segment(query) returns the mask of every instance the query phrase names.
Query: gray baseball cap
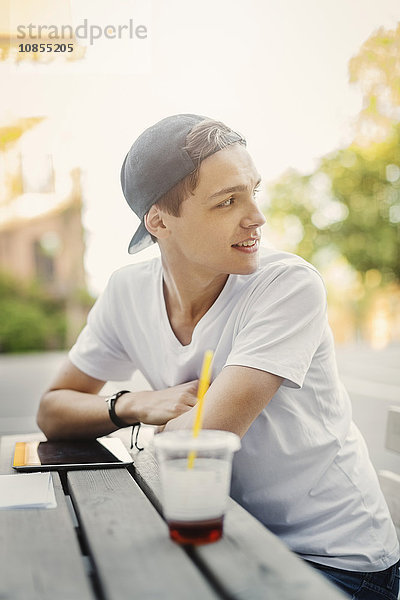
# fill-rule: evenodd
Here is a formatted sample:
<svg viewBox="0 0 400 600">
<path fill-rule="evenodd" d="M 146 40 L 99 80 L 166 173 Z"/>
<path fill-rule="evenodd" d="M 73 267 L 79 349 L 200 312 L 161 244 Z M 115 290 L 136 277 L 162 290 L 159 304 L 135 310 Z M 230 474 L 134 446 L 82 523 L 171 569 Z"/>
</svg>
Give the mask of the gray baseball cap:
<svg viewBox="0 0 400 600">
<path fill-rule="evenodd" d="M 141 220 L 140 224 L 129 245 L 128 252 L 133 255 L 151 245 L 153 241 L 144 224 L 144 218 L 150 208 L 154 204 L 180 181 L 195 170 L 198 166 L 192 159 L 184 148 L 186 144 L 186 137 L 195 125 L 209 118 L 193 114 L 178 114 L 166 118 L 145 130 L 135 141 L 124 160 L 121 171 L 121 183 L 124 196 L 130 207 Z M 231 143 L 244 140 L 241 136 L 233 132 Z M 217 151 L 218 148 L 212 152 L 205 155 L 203 159 Z"/>
</svg>

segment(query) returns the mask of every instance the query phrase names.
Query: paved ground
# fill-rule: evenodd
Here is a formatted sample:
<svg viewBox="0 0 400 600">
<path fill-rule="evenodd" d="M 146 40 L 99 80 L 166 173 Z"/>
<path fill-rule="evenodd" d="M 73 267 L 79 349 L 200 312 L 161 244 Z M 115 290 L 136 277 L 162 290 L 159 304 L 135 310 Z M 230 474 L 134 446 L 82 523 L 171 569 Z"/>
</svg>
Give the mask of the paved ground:
<svg viewBox="0 0 400 600">
<path fill-rule="evenodd" d="M 400 474 L 400 456 L 384 448 L 384 444 L 386 428 L 387 410 L 390 405 L 400 406 L 400 343 L 379 351 L 372 350 L 366 346 L 339 347 L 337 351 L 339 371 L 352 399 L 354 420 L 364 434 L 376 469 L 390 469 Z M 16 433 L 36 430 L 35 415 L 41 393 L 51 381 L 57 370 L 65 358 L 65 353 L 50 353 L 15 355 L 0 355 L 0 433 Z M 130 386 L 144 389 L 148 387 L 147 382 L 138 374 Z M 107 384 L 107 389 L 113 391 L 124 387 L 124 383 Z"/>
<path fill-rule="evenodd" d="M 338 347 L 337 352 L 338 366 L 340 375 L 352 400 L 353 418 L 365 437 L 373 463 L 377 470 L 388 469 L 400 474 L 400 455 L 392 451 L 385 449 L 385 441 L 387 421 L 387 411 L 389 406 L 395 406 L 400 407 L 400 344 L 394 344 L 383 350 L 373 350 L 365 346 Z"/>
<path fill-rule="evenodd" d="M 41 394 L 49 385 L 66 358 L 66 352 L 47 352 L 45 353 L 37 353 L 0 355 L 0 434 L 33 431 L 38 430 L 35 417 Z M 138 389 L 149 389 L 148 383 L 141 374 L 137 374 L 129 385 Z M 123 382 L 114 383 L 110 382 L 104 388 L 105 393 L 111 393 L 125 387 Z"/>
</svg>

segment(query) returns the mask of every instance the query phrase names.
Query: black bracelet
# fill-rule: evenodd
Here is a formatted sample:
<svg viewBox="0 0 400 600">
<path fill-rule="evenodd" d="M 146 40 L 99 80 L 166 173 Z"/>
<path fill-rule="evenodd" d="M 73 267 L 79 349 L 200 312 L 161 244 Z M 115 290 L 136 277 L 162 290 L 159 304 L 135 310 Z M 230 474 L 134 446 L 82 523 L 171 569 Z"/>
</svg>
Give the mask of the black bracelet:
<svg viewBox="0 0 400 600">
<path fill-rule="evenodd" d="M 138 439 L 139 433 L 141 426 L 141 422 L 136 422 L 138 423 L 133 424 L 131 434 L 130 450 L 131 449 L 132 451 L 134 444 L 137 449 L 137 450 L 141 451 L 145 449 L 144 448 L 138 446 Z M 135 442 L 133 442 L 133 438 L 135 430 L 136 428 L 136 433 Z"/>
<path fill-rule="evenodd" d="M 107 401 L 109 415 L 111 420 L 117 427 L 122 428 L 132 426 L 131 439 L 130 449 L 132 449 L 134 445 L 140 451 L 144 449 L 138 446 L 138 437 L 141 425 L 140 421 L 132 424 L 126 423 L 116 415 L 115 409 L 115 405 L 119 397 L 126 393 L 130 392 L 127 390 L 122 390 L 107 398 L 106 399 L 106 403 Z M 133 440 L 134 432 L 137 427 L 136 436 L 134 444 L 133 444 Z"/>
<path fill-rule="evenodd" d="M 133 425 L 123 421 L 123 420 L 118 417 L 115 411 L 115 405 L 119 397 L 126 393 L 129 393 L 129 390 L 122 390 L 107 398 L 106 397 L 106 402 L 108 406 L 109 417 L 114 424 L 119 428 L 123 428 Z"/>
</svg>

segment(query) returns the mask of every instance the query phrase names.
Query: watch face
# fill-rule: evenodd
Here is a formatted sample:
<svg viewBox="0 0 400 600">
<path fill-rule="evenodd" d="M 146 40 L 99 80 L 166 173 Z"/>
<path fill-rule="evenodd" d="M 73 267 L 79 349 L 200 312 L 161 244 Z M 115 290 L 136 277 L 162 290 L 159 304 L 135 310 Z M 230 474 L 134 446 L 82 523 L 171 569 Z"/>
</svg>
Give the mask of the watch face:
<svg viewBox="0 0 400 600">
<path fill-rule="evenodd" d="M 110 398 L 110 400 L 113 399 L 116 401 L 119 397 L 127 393 L 131 393 L 130 392 L 129 390 L 121 390 L 121 391 L 114 393 Z"/>
</svg>

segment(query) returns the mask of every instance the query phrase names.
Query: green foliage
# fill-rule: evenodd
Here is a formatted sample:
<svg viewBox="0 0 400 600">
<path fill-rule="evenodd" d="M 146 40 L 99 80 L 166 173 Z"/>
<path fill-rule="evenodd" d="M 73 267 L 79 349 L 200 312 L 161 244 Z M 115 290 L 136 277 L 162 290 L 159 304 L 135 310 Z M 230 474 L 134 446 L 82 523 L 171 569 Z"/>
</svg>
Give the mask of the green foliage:
<svg viewBox="0 0 400 600">
<path fill-rule="evenodd" d="M 92 307 L 95 301 L 95 297 L 92 296 L 87 289 L 83 288 L 78 288 L 75 292 L 73 296 L 73 298 L 76 302 L 80 306 L 86 309 L 86 310 L 90 310 Z"/>
<path fill-rule="evenodd" d="M 379 343 L 389 335 L 385 329 L 391 321 L 396 324 L 400 276 L 400 23 L 395 30 L 387 31 L 381 29 L 370 37 L 349 64 L 351 82 L 359 85 L 363 93 L 363 106 L 356 124 L 354 142 L 349 146 L 324 156 L 313 173 L 304 175 L 292 170 L 287 171 L 269 189 L 270 202 L 267 211 L 267 221 L 272 242 L 300 255 L 315 265 L 327 275 L 331 308 L 336 302 L 336 323 L 343 339 L 347 339 L 349 326 L 359 335 L 375 335 Z M 342 275 L 346 283 L 341 285 Z"/>
<path fill-rule="evenodd" d="M 400 282 L 400 125 L 392 127 L 391 135 L 384 143 L 372 144 L 365 149 L 354 145 L 330 154 L 322 159 L 318 168 L 310 175 L 302 175 L 294 171 L 287 172 L 270 189 L 270 206 L 268 212 L 268 219 L 272 231 L 284 232 L 293 229 L 293 239 L 288 241 L 289 248 L 317 265 L 319 252 L 326 247 L 345 257 L 354 268 L 363 275 L 371 269 L 380 270 L 383 283 L 394 281 Z"/>
<path fill-rule="evenodd" d="M 45 312 L 39 307 L 20 300 L 5 299 L 0 301 L 0 307 L 2 318 L 0 325 L 0 332 L 1 348 L 3 352 L 10 352 L 30 350 L 42 350 L 46 348 L 47 328 L 47 324 Z"/>
<path fill-rule="evenodd" d="M 385 281 L 400 280 L 400 129 L 398 125 L 385 143 L 371 145 L 366 149 L 351 147 L 340 151 L 328 159 L 322 161 L 320 170 L 330 178 L 332 198 L 334 202 L 343 204 L 345 208 L 342 214 L 346 217 L 327 227 L 332 241 L 353 267 L 363 274 L 372 269 L 376 269 L 381 272 Z"/>
<path fill-rule="evenodd" d="M 16 280 L 10 274 L 0 273 L 0 352 L 14 352 L 34 350 L 57 349 L 65 347 L 66 330 L 65 307 L 62 301 L 53 299 L 38 288 L 35 283 L 27 286 Z"/>
</svg>

